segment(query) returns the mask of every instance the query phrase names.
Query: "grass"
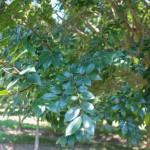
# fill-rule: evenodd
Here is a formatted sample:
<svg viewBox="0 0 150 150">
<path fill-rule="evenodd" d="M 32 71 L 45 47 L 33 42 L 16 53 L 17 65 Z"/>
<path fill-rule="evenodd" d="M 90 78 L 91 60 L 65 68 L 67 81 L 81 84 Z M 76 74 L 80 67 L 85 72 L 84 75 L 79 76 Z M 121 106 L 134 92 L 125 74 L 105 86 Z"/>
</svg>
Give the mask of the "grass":
<svg viewBox="0 0 150 150">
<path fill-rule="evenodd" d="M 4 132 L 0 132 L 0 143 L 7 143 L 22 144 L 34 144 L 35 138 L 33 135 L 17 135 L 9 134 Z M 45 145 L 51 146 L 55 146 L 55 142 L 57 142 L 53 139 L 49 139 L 48 137 L 40 137 L 40 144 Z"/>
<path fill-rule="evenodd" d="M 21 134 L 15 134 L 17 133 L 18 123 L 17 121 L 13 120 L 11 118 L 8 120 L 0 120 L 0 143 L 4 143 L 23 144 L 34 144 L 34 139 L 35 141 L 34 134 L 36 126 L 35 123 L 31 124 L 27 123 L 23 124 L 23 130 L 25 131 Z M 107 138 L 108 137 L 109 137 L 115 134 L 116 134 L 116 132 L 110 133 L 107 132 L 101 128 L 96 131 L 96 133 L 98 136 L 97 140 L 93 141 L 94 142 L 89 142 L 81 144 L 77 144 L 76 147 L 84 148 L 86 150 L 90 148 L 93 150 L 101 149 L 102 150 L 132 150 L 133 148 L 132 146 L 128 144 L 124 144 L 120 142 L 110 141 L 108 143 Z M 57 135 L 54 134 L 49 126 L 45 125 L 42 125 L 40 128 L 41 133 L 44 133 L 40 135 L 40 145 L 53 147 L 57 147 L 56 146 Z M 105 140 L 100 142 L 99 136 L 105 136 L 106 138 L 106 142 Z M 13 131 L 14 132 L 9 132 L 9 131 Z M 24 132 L 26 131 L 28 131 L 29 132 Z"/>
</svg>

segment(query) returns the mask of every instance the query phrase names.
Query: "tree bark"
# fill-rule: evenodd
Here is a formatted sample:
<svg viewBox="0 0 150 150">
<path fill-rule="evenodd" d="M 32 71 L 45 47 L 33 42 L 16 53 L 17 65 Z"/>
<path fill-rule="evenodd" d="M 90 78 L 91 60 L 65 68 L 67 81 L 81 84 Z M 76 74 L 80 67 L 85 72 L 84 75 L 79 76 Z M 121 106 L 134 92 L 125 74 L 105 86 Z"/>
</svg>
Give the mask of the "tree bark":
<svg viewBox="0 0 150 150">
<path fill-rule="evenodd" d="M 21 115 L 19 115 L 19 119 L 18 126 L 19 131 L 22 131 L 22 126 Z"/>
<path fill-rule="evenodd" d="M 38 150 L 39 148 L 39 116 L 37 119 L 36 131 L 35 134 L 35 143 L 34 150 Z"/>
</svg>

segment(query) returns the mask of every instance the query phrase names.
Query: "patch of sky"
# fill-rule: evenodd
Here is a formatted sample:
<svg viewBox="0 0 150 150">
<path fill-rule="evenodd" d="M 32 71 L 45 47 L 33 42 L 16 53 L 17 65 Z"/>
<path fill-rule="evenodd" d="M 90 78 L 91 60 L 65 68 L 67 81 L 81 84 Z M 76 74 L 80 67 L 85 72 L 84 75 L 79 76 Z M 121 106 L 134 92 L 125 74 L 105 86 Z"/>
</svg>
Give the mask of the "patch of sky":
<svg viewBox="0 0 150 150">
<path fill-rule="evenodd" d="M 65 14 L 64 10 L 61 9 L 61 5 L 62 7 L 61 3 L 56 0 L 51 0 L 51 2 L 50 2 L 52 6 L 54 11 L 52 16 L 58 23 L 62 23 L 62 22 L 64 18 Z"/>
</svg>

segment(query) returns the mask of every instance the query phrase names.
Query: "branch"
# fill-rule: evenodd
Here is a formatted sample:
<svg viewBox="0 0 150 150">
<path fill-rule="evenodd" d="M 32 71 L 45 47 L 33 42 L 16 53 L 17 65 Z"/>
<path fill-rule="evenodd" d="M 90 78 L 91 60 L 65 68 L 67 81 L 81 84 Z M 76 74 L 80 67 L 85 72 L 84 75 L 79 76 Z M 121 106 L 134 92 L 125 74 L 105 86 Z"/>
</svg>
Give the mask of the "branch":
<svg viewBox="0 0 150 150">
<path fill-rule="evenodd" d="M 39 38 L 43 45 L 49 49 L 51 52 L 52 50 L 46 42 L 44 42 L 40 35 L 38 35 L 36 31 L 25 21 L 23 21 L 22 17 L 19 16 L 11 7 L 11 6 L 4 2 L 4 4 L 13 12 L 11 13 L 15 13 L 14 14 L 17 19 L 18 17 L 22 19 L 22 22 L 26 24 L 30 29 L 33 33 L 34 34 Z"/>
<path fill-rule="evenodd" d="M 2 68 L 3 71 L 11 75 L 14 75 L 9 72 L 9 70 L 8 72 L 6 68 Z"/>
<path fill-rule="evenodd" d="M 21 72 L 15 67 L 13 67 L 16 72 L 19 73 Z"/>
<path fill-rule="evenodd" d="M 96 34 L 100 33 L 99 32 L 99 29 L 94 26 L 93 24 L 86 20 L 85 19 L 85 23 L 90 30 Z M 80 15 L 80 19 L 84 22 L 84 17 L 83 19 Z"/>
<path fill-rule="evenodd" d="M 112 7 L 113 8 L 112 12 L 114 9 L 114 12 L 117 18 L 121 20 L 123 22 L 121 23 L 122 27 L 123 27 L 127 29 L 132 31 L 127 19 L 127 16 L 123 15 L 125 14 L 121 12 L 121 14 L 119 10 L 118 11 L 118 6 L 114 0 L 108 0 L 108 1 Z"/>
<path fill-rule="evenodd" d="M 20 71 L 14 66 L 10 64 L 4 60 L 0 60 L 0 64 L 2 64 L 4 66 L 11 67 L 18 73 L 20 73 Z M 14 74 L 9 73 L 11 72 L 5 71 L 7 70 L 3 68 L 4 71 L 12 75 L 16 75 Z"/>
<path fill-rule="evenodd" d="M 150 8 L 147 7 L 145 12 L 142 17 L 141 22 L 143 23 L 147 14 L 148 14 L 148 12 L 150 9 Z"/>
<path fill-rule="evenodd" d="M 71 30 L 72 28 L 73 27 L 77 33 L 83 36 L 87 36 L 88 35 L 84 32 L 78 29 L 75 25 L 70 22 L 68 22 L 71 26 Z M 66 20 L 60 16 L 57 12 L 55 12 L 58 17 L 63 21 L 66 22 L 68 20 Z"/>
<path fill-rule="evenodd" d="M 62 26 L 62 24 L 60 24 L 55 28 L 57 29 L 61 28 L 63 25 L 67 25 L 71 23 L 70 22 L 77 18 L 79 16 L 85 11 L 86 7 L 84 6 L 83 6 L 81 11 L 76 14 L 78 15 L 75 15 L 72 19 L 68 20 L 65 20 L 65 22 Z M 48 34 L 51 30 L 49 30 L 44 34 Z M 54 11 L 55 13 L 57 12 L 55 11 Z M 72 8 L 71 7 L 71 9 L 72 9 Z"/>
<path fill-rule="evenodd" d="M 33 86 L 33 84 L 30 85 L 23 89 L 19 91 L 19 93 L 23 93 L 24 92 Z"/>
</svg>

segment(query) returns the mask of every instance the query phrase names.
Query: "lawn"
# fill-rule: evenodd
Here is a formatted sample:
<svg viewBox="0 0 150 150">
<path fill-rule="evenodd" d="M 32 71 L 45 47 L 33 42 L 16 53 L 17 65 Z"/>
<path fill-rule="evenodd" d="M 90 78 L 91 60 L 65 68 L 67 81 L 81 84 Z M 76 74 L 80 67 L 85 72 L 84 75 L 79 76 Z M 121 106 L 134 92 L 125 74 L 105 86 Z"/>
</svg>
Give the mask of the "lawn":
<svg viewBox="0 0 150 150">
<path fill-rule="evenodd" d="M 0 117 L 0 149 L 8 150 L 9 149 L 4 147 L 9 146 L 11 150 L 26 150 L 24 149 L 32 150 L 34 146 L 34 136 L 36 124 L 35 125 L 36 121 L 32 118 L 29 118 L 25 120 L 23 126 L 22 125 L 23 130 L 21 131 L 18 130 L 18 126 L 17 117 L 13 117 L 5 118 Z M 100 128 L 96 130 L 96 134 L 94 138 L 91 142 L 87 143 L 79 143 L 75 145 L 75 149 L 82 150 L 98 150 L 96 149 L 105 150 L 139 150 L 143 149 L 144 150 L 145 144 L 144 140 L 140 142 L 138 147 L 133 146 L 120 138 L 120 136 L 114 131 L 110 133 L 111 132 L 105 132 L 107 131 L 102 128 Z M 41 122 L 40 125 L 40 134 L 39 132 L 40 138 L 40 150 L 52 150 L 57 149 L 55 150 L 62 149 L 57 145 L 56 144 L 56 140 L 58 139 L 59 135 L 53 132 L 49 125 L 45 122 Z M 71 149 L 72 148 L 67 148 L 67 150 Z"/>
</svg>

